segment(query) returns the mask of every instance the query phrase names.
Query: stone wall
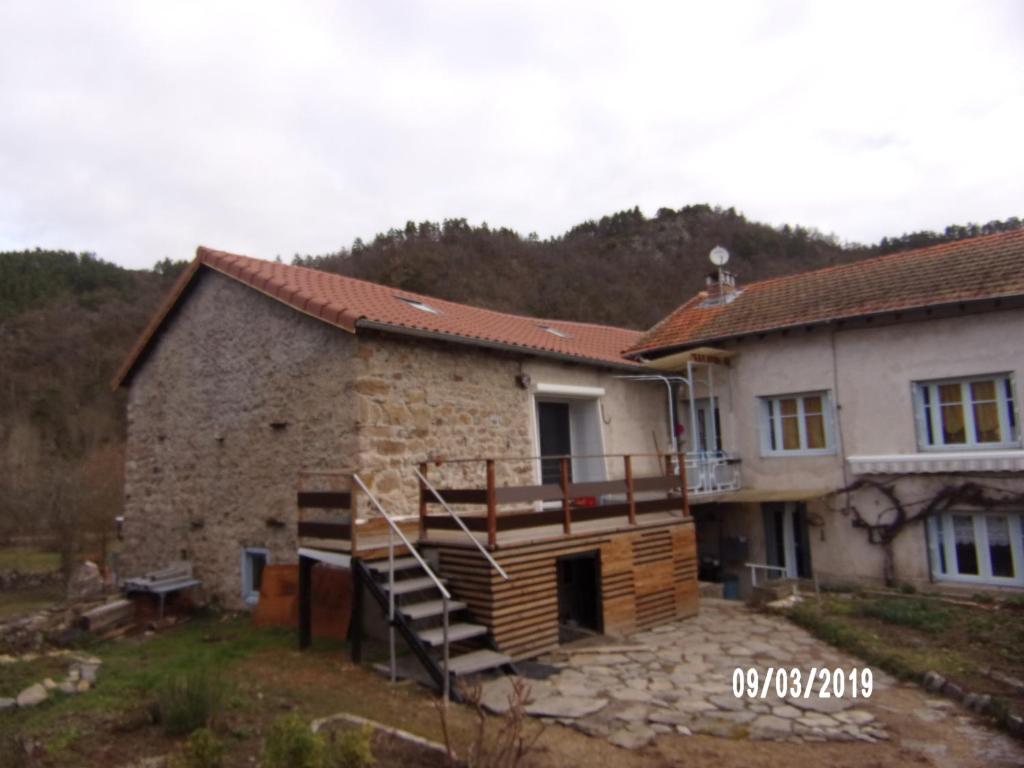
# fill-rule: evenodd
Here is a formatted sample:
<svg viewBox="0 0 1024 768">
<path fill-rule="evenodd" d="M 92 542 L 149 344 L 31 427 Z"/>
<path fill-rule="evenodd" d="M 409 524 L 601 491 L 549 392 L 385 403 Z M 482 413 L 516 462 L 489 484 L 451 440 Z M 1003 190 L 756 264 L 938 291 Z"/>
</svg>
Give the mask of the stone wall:
<svg viewBox="0 0 1024 768">
<path fill-rule="evenodd" d="M 517 356 L 466 346 L 362 332 L 357 339 L 358 376 L 351 386 L 359 436 L 357 462 L 362 478 L 389 511 L 402 515 L 418 514 L 418 483 L 412 468 L 428 458 L 458 459 L 480 457 L 527 456 L 531 454 L 528 393 L 514 382 L 520 367 Z M 431 467 L 431 475 L 447 484 L 480 486 L 484 481 L 484 464 L 478 462 Z M 516 469 L 502 462 L 498 467 L 499 482 L 516 480 Z M 360 514 L 368 512 L 363 499 Z"/>
<path fill-rule="evenodd" d="M 296 482 L 300 468 L 337 468 L 354 454 L 357 441 L 350 389 L 355 340 L 351 335 L 306 316 L 214 272 L 204 272 L 134 376 L 128 397 L 124 573 L 133 576 L 180 558 L 192 559 L 206 594 L 229 607 L 241 607 L 241 548 L 266 547 L 272 562 L 295 560 Z"/>
</svg>

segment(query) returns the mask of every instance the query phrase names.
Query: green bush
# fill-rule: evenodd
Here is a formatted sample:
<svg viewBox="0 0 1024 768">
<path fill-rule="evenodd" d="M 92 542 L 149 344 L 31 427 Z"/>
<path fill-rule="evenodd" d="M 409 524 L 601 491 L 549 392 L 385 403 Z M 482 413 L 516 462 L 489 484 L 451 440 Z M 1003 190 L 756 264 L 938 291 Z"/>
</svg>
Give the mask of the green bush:
<svg viewBox="0 0 1024 768">
<path fill-rule="evenodd" d="M 354 728 L 345 730 L 339 734 L 332 733 L 327 748 L 327 758 L 326 763 L 329 768 L 365 768 L 375 762 L 372 751 L 371 743 L 374 730 L 370 724 L 365 724 L 360 728 Z"/>
<path fill-rule="evenodd" d="M 194 731 L 186 742 L 180 763 L 183 768 L 222 768 L 224 762 L 225 748 L 222 742 L 210 729 L 203 727 Z"/>
<path fill-rule="evenodd" d="M 214 674 L 205 665 L 193 668 L 183 673 L 172 675 L 158 690 L 158 717 L 168 735 L 180 735 L 192 733 L 198 728 L 209 725 L 213 718 L 220 710 L 223 703 L 224 687 L 219 675 Z"/>
<path fill-rule="evenodd" d="M 325 768 L 325 751 L 322 737 L 313 733 L 309 726 L 298 715 L 292 714 L 278 719 L 273 723 L 265 740 L 261 764 L 265 768 Z"/>
</svg>

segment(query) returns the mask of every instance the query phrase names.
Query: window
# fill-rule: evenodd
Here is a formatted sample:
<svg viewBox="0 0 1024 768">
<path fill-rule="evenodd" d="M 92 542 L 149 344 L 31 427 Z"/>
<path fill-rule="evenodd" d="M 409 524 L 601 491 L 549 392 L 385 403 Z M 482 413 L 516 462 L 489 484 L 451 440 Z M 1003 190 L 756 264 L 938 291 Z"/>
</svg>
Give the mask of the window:
<svg viewBox="0 0 1024 768">
<path fill-rule="evenodd" d="M 394 297 L 420 311 L 432 314 L 441 314 L 439 310 L 432 306 L 420 300 L 402 296 L 396 296 Z"/>
<path fill-rule="evenodd" d="M 987 513 L 947 512 L 928 519 L 933 574 L 937 579 L 1001 585 L 1024 585 L 1024 515 L 1017 513 Z"/>
<path fill-rule="evenodd" d="M 1014 407 L 1012 378 L 1006 374 L 989 376 L 915 383 L 914 387 L 918 441 L 921 449 L 944 449 L 997 448 L 1019 445 L 1019 438 Z"/>
<path fill-rule="evenodd" d="M 824 392 L 809 393 L 760 398 L 761 408 L 762 450 L 764 454 L 792 454 L 813 455 L 830 453 L 834 451 L 828 393 Z"/>
<path fill-rule="evenodd" d="M 258 603 L 263 571 L 269 559 L 269 554 L 267 550 L 262 548 L 245 548 L 242 554 L 242 597 L 245 602 L 251 605 Z"/>
<path fill-rule="evenodd" d="M 557 328 L 551 326 L 543 325 L 538 325 L 537 327 L 546 332 L 561 338 L 571 338 L 570 334 Z"/>
</svg>

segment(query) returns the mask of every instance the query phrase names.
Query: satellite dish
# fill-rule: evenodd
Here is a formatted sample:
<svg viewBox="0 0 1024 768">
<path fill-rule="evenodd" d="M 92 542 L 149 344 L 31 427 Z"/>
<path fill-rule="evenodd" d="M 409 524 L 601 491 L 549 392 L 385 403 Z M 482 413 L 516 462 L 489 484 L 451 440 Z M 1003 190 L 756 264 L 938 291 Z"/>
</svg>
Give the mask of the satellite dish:
<svg viewBox="0 0 1024 768">
<path fill-rule="evenodd" d="M 728 262 L 730 255 L 728 251 L 724 247 L 716 246 L 710 252 L 709 257 L 711 262 L 715 265 L 719 267 L 723 266 Z"/>
</svg>

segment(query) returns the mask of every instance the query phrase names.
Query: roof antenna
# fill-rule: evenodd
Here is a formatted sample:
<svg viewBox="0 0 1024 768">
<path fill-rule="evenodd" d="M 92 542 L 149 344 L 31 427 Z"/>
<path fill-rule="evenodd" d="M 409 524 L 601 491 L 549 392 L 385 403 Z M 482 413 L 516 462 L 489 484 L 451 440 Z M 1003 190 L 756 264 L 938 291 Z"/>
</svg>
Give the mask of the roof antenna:
<svg viewBox="0 0 1024 768">
<path fill-rule="evenodd" d="M 729 303 L 735 296 L 735 276 L 721 268 L 729 261 L 730 255 L 728 250 L 721 246 L 717 245 L 709 252 L 709 260 L 718 268 L 716 292 L 714 296 L 710 296 L 710 285 L 714 275 L 708 275 L 709 291 L 709 303 Z"/>
</svg>

